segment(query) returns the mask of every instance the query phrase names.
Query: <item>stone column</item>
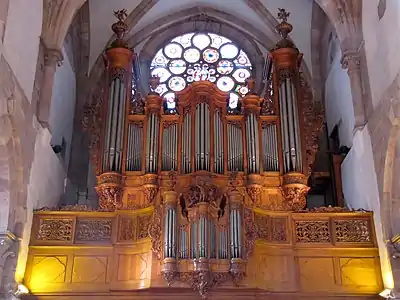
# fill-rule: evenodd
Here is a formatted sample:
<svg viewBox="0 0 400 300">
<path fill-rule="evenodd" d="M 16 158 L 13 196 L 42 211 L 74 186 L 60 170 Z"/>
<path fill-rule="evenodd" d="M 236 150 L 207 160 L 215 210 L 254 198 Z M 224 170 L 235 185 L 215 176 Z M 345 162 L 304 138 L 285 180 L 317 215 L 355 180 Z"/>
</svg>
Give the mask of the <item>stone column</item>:
<svg viewBox="0 0 400 300">
<path fill-rule="evenodd" d="M 37 116 L 40 123 L 44 128 L 49 128 L 49 120 L 51 103 L 54 78 L 56 71 L 57 66 L 61 66 L 63 58 L 62 50 L 54 49 L 49 49 L 44 46 L 44 63 L 43 76 L 41 81 L 40 96 L 39 102 L 37 105 Z"/>
<path fill-rule="evenodd" d="M 352 51 L 344 52 L 341 60 L 342 68 L 347 70 L 350 81 L 352 97 L 355 118 L 355 122 L 354 129 L 363 128 L 366 123 L 366 112 L 363 94 L 362 81 L 361 73 L 361 69 L 360 65 L 361 59 L 358 51 L 350 52 Z"/>
</svg>

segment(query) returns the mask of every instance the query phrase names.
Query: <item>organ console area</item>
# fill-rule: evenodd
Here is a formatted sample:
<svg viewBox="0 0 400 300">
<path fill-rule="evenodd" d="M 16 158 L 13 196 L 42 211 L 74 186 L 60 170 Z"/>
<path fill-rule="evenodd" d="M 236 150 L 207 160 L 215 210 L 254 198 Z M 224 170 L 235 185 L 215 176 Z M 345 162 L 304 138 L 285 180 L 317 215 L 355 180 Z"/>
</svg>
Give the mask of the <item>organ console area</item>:
<svg viewBox="0 0 400 300">
<path fill-rule="evenodd" d="M 271 300 L 275 292 L 288 297 L 293 294 L 310 299 L 318 299 L 318 295 L 330 295 L 337 299 L 350 294 L 357 299 L 380 292 L 382 284 L 372 212 L 351 212 L 339 207 L 306 208 L 307 182 L 317 148 L 317 138 L 323 123 L 322 113 L 313 102 L 310 89 L 301 72 L 302 55 L 288 37 L 292 27 L 287 21 L 288 14 L 282 9 L 279 15 L 282 22 L 276 27 L 282 38 L 269 53 L 269 70 L 262 98 L 255 91 L 255 79 L 247 79 L 248 92 L 234 109 L 227 104 L 229 96 L 210 81 L 197 81 L 175 94 L 176 106 L 172 111 L 164 105 L 164 99 L 155 92 L 160 78 L 150 77 L 151 92 L 143 99 L 131 97 L 132 65 L 135 55 L 122 39 L 126 27 L 123 16 L 117 13 L 118 21 L 113 27 L 118 39 L 106 50 L 108 79 L 105 99 L 96 114 L 102 121 L 93 126 L 93 160 L 97 168 L 98 207 L 72 206 L 54 210 L 40 210 L 35 213 L 25 284 L 40 299 L 56 294 L 63 300 L 73 294 L 78 299 L 95 295 L 99 299 L 120 299 L 131 296 L 140 299 L 174 299 L 179 296 L 185 299 L 225 299 L 229 295 L 248 300 L 249 295 Z"/>
</svg>

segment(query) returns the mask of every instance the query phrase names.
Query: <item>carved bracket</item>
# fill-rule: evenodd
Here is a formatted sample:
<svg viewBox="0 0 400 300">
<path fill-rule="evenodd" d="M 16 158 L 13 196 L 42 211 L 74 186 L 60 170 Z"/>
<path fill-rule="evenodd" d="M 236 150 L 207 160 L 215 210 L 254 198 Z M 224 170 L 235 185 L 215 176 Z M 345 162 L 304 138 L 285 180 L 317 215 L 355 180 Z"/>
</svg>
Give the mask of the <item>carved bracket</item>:
<svg viewBox="0 0 400 300">
<path fill-rule="evenodd" d="M 110 172 L 111 173 L 104 173 L 97 177 L 97 182 L 96 191 L 99 197 L 99 205 L 101 210 L 106 211 L 114 211 L 121 208 L 123 204 L 122 201 L 123 186 L 122 181 L 122 175 L 118 173 L 114 173 Z"/>
<path fill-rule="evenodd" d="M 159 260 L 161 260 L 162 256 L 161 237 L 162 230 L 161 225 L 161 208 L 159 207 L 155 207 L 154 209 L 152 222 L 149 227 L 149 236 L 151 240 L 152 246 L 152 250 Z"/>
</svg>

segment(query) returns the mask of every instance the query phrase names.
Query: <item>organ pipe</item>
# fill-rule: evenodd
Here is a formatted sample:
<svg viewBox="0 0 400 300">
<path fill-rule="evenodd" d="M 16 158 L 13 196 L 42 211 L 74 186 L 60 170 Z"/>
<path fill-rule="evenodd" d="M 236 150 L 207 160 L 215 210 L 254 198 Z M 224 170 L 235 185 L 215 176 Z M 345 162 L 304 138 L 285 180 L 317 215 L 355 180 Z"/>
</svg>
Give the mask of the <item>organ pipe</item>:
<svg viewBox="0 0 400 300">
<path fill-rule="evenodd" d="M 143 153 L 142 149 L 143 139 L 143 122 L 130 122 L 128 125 L 128 130 L 126 163 L 126 171 L 142 171 L 142 157 Z"/>
</svg>

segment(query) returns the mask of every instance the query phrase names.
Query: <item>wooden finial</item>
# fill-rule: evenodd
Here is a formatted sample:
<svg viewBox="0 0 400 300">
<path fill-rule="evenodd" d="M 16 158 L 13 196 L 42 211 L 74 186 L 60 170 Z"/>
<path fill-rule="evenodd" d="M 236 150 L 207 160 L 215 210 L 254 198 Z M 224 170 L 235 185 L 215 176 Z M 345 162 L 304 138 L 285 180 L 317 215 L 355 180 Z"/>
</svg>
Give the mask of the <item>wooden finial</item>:
<svg viewBox="0 0 400 300">
<path fill-rule="evenodd" d="M 282 21 L 282 23 L 285 22 L 287 22 L 288 17 L 290 16 L 290 12 L 288 12 L 284 9 L 280 8 L 278 8 L 278 19 Z"/>
<path fill-rule="evenodd" d="M 160 78 L 158 76 L 154 75 L 150 77 L 149 82 L 150 87 L 152 92 L 154 93 L 160 82 Z"/>
</svg>

